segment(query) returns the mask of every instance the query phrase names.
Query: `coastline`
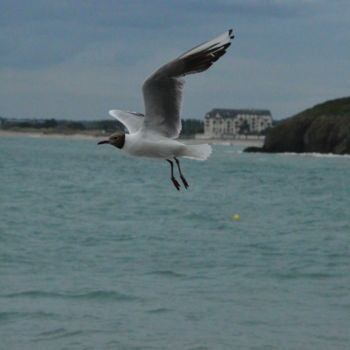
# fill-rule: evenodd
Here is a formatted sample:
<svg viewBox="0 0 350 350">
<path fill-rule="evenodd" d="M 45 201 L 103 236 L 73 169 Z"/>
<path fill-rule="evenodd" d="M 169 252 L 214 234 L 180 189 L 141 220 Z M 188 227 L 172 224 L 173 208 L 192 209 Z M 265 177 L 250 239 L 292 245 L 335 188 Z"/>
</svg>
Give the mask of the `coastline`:
<svg viewBox="0 0 350 350">
<path fill-rule="evenodd" d="M 64 139 L 87 139 L 94 140 L 104 136 L 97 136 L 85 134 L 70 134 L 54 133 L 50 133 L 30 132 L 14 131 L 0 130 L 0 137 L 10 137 L 17 138 L 15 137 L 21 138 L 25 137 L 30 138 L 43 138 Z"/>
<path fill-rule="evenodd" d="M 30 138 L 36 138 L 59 139 L 67 139 L 90 140 L 96 140 L 102 138 L 106 136 L 99 136 L 84 134 L 64 134 L 54 133 L 50 134 L 37 132 L 30 132 L 14 131 L 0 130 L 0 137 L 6 137 L 21 138 L 25 137 Z M 259 138 L 235 139 L 210 139 L 188 138 L 179 139 L 179 141 L 188 144 L 200 144 L 207 143 L 211 145 L 232 146 L 240 146 L 244 147 L 253 146 L 259 147 L 263 146 L 264 138 Z"/>
</svg>

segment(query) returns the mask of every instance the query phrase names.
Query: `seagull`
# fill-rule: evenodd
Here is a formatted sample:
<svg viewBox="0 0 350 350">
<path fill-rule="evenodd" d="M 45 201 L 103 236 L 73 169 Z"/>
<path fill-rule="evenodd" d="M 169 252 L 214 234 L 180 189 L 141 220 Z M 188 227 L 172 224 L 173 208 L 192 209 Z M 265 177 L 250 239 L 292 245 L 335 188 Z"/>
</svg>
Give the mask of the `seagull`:
<svg viewBox="0 0 350 350">
<path fill-rule="evenodd" d="M 234 37 L 232 28 L 224 33 L 185 52 L 173 60 L 156 70 L 144 83 L 142 88 L 145 108 L 145 114 L 110 109 L 109 114 L 124 125 L 128 133 L 117 132 L 112 134 L 109 139 L 98 142 L 98 144 L 109 144 L 123 151 L 130 156 L 143 157 L 165 160 L 170 164 L 171 175 L 170 179 L 177 190 L 181 187 L 174 175 L 174 160 L 182 183 L 187 190 L 189 185 L 181 170 L 179 158 L 184 157 L 199 160 L 206 160 L 212 152 L 211 146 L 207 144 L 193 145 L 187 145 L 175 140 L 179 137 L 181 130 L 181 123 L 180 112 L 182 96 L 182 91 L 184 84 L 184 76 L 205 71 L 226 52 L 227 48 L 231 45 L 231 41 Z"/>
</svg>

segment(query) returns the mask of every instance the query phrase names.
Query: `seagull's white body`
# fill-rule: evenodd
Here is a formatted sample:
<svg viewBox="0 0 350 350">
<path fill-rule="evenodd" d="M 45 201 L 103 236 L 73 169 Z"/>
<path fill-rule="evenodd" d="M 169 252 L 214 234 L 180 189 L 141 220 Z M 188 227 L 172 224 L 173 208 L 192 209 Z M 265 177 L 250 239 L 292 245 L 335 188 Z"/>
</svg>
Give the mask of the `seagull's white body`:
<svg viewBox="0 0 350 350">
<path fill-rule="evenodd" d="M 163 160 L 166 159 L 172 159 L 175 157 L 184 157 L 202 160 L 206 159 L 211 154 L 211 147 L 208 145 L 186 145 L 176 140 L 165 137 L 156 133 L 147 132 L 146 136 L 144 131 L 140 130 L 137 132 L 125 135 L 125 143 L 122 149 L 127 155 L 138 157 L 144 157 Z"/>
<path fill-rule="evenodd" d="M 131 156 L 168 160 L 171 165 L 173 182 L 174 182 L 172 158 L 179 164 L 177 158 L 182 157 L 204 160 L 208 158 L 211 153 L 211 148 L 208 144 L 194 145 L 187 145 L 175 140 L 181 132 L 181 122 L 180 113 L 182 97 L 182 90 L 184 83 L 184 75 L 198 73 L 206 70 L 225 53 L 233 38 L 232 29 L 215 38 L 199 45 L 184 53 L 172 61 L 160 68 L 143 83 L 143 93 L 145 108 L 145 115 L 117 110 L 110 110 L 110 115 L 122 123 L 128 131 L 121 143 L 111 135 L 110 140 L 100 142 L 114 145 Z M 181 179 L 183 177 L 179 168 Z M 186 182 L 185 188 L 189 187 Z"/>
<path fill-rule="evenodd" d="M 186 156 L 186 146 L 178 141 L 163 137 L 159 137 L 158 135 L 154 137 L 144 137 L 141 131 L 136 133 L 130 134 L 125 136 L 125 144 L 122 150 L 124 150 L 128 155 L 140 157 L 147 157 L 157 159 L 171 159 L 175 157 L 181 157 Z"/>
</svg>

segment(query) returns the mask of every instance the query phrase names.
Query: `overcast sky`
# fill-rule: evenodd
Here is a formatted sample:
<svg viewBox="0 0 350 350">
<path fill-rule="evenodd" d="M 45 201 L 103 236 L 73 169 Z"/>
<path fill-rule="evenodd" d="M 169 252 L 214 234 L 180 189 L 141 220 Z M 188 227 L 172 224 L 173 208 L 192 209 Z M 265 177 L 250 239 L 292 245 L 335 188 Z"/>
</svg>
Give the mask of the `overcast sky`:
<svg viewBox="0 0 350 350">
<path fill-rule="evenodd" d="M 140 1 L 136 0 L 0 0 L 0 116 L 14 118 L 108 119 L 108 109 L 120 109 L 143 112 L 141 86 L 146 77 L 161 65 L 194 46 L 233 27 L 236 37 L 227 53 L 206 72 L 188 76 L 186 81 L 182 114 L 184 118 L 202 118 L 206 112 L 213 108 L 259 108 L 270 109 L 275 119 L 285 118 L 325 100 L 350 95 L 350 0 L 177 0 L 173 1 L 157 0 Z"/>
</svg>

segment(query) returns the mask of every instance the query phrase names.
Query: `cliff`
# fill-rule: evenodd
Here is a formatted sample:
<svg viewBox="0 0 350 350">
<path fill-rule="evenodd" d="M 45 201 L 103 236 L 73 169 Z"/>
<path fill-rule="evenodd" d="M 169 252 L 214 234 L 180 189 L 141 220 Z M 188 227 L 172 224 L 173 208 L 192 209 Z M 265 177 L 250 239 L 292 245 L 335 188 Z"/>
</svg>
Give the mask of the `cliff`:
<svg viewBox="0 0 350 350">
<path fill-rule="evenodd" d="M 264 146 L 260 149 L 246 149 L 247 152 L 254 152 L 258 151 L 265 152 L 294 152 L 298 153 L 307 152 L 344 154 L 350 154 L 350 97 L 328 101 L 317 105 L 283 121 L 279 124 L 270 130 L 265 139 Z"/>
</svg>

